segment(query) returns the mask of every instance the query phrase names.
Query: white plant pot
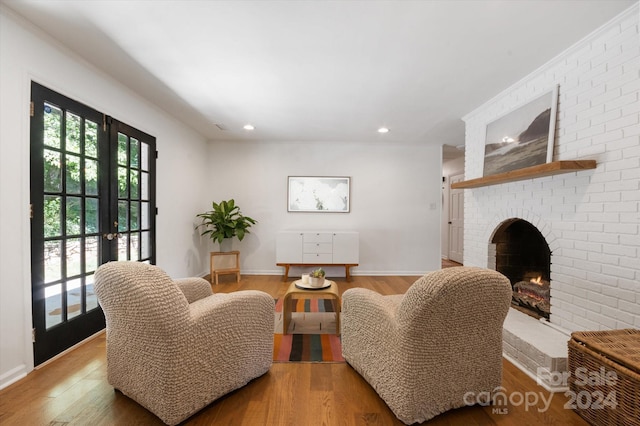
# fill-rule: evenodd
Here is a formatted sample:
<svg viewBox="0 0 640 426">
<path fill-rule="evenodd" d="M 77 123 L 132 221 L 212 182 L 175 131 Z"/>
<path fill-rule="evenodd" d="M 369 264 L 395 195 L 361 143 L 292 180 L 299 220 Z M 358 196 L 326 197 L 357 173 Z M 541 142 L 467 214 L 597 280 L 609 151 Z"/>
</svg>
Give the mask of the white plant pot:
<svg viewBox="0 0 640 426">
<path fill-rule="evenodd" d="M 224 240 L 220 243 L 219 244 L 220 248 L 220 252 L 228 252 L 232 251 L 232 239 L 230 238 L 226 238 L 228 239 L 222 239 Z"/>
<path fill-rule="evenodd" d="M 325 278 L 323 277 L 309 277 L 309 286 L 314 287 L 322 287 L 324 284 Z"/>
</svg>

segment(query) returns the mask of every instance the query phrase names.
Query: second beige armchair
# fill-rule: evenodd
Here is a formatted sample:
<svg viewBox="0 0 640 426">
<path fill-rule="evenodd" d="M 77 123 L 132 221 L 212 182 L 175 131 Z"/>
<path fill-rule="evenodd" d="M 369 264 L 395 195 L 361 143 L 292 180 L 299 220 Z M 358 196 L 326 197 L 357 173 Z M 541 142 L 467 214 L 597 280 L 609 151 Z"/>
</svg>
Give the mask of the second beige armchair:
<svg viewBox="0 0 640 426">
<path fill-rule="evenodd" d="M 342 320 L 342 341 L 343 357 L 375 390 L 398 418 L 406 424 L 426 421 L 447 410 L 474 403 L 478 397 L 501 386 L 502 362 L 502 326 L 510 304 L 512 290 L 509 280 L 498 272 L 479 268 L 455 267 L 429 273 L 415 282 L 404 295 L 383 296 L 370 290 L 359 288 L 349 289 L 343 293 Z"/>
</svg>

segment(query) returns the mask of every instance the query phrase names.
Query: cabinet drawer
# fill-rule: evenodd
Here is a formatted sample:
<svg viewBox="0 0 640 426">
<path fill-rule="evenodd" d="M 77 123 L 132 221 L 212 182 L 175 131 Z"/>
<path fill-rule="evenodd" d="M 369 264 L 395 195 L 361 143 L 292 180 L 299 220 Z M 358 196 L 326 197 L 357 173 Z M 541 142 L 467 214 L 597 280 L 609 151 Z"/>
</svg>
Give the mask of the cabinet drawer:
<svg viewBox="0 0 640 426">
<path fill-rule="evenodd" d="M 317 263 L 324 263 L 331 264 L 332 262 L 332 254 L 330 253 L 323 253 L 309 254 L 305 253 L 304 255 L 303 253 L 303 263 L 308 263 L 312 264 Z"/>
<path fill-rule="evenodd" d="M 303 243 L 303 253 L 305 254 L 328 253 L 332 253 L 332 243 Z"/>
<path fill-rule="evenodd" d="M 310 242 L 319 243 L 331 243 L 333 239 L 333 233 L 317 233 L 311 232 L 313 233 L 303 233 L 303 239 L 304 243 L 312 243 Z"/>
</svg>

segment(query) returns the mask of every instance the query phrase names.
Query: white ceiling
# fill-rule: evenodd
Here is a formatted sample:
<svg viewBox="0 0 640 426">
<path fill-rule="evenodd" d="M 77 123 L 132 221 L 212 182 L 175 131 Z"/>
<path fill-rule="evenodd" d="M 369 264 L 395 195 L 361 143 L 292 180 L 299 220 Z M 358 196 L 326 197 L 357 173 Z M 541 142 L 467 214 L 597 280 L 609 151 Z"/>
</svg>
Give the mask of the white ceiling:
<svg viewBox="0 0 640 426">
<path fill-rule="evenodd" d="M 87 60 L 210 139 L 227 140 L 397 142 L 460 145 L 464 143 L 464 124 L 460 118 L 549 60 L 636 2 L 636 0 L 511 0 L 339 1 L 103 1 L 63 0 L 33 1 L 1 0 L 7 6 Z M 392 132 L 382 136 L 375 131 L 380 126 L 388 126 Z M 250 133 L 241 128 L 247 122 L 257 127 Z"/>
</svg>

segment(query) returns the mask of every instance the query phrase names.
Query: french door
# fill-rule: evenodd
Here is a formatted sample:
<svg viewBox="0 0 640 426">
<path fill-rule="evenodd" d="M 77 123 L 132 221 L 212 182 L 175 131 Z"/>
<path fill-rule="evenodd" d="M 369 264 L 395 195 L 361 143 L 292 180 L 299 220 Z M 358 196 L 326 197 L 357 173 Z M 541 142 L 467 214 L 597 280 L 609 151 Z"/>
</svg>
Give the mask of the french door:
<svg viewBox="0 0 640 426">
<path fill-rule="evenodd" d="M 94 273 L 98 266 L 111 260 L 130 260 L 155 263 L 155 138 L 145 134 L 84 105 L 32 82 L 31 146 L 31 254 L 34 343 L 34 362 L 38 365 L 104 328 L 105 321 L 93 288 Z"/>
</svg>

